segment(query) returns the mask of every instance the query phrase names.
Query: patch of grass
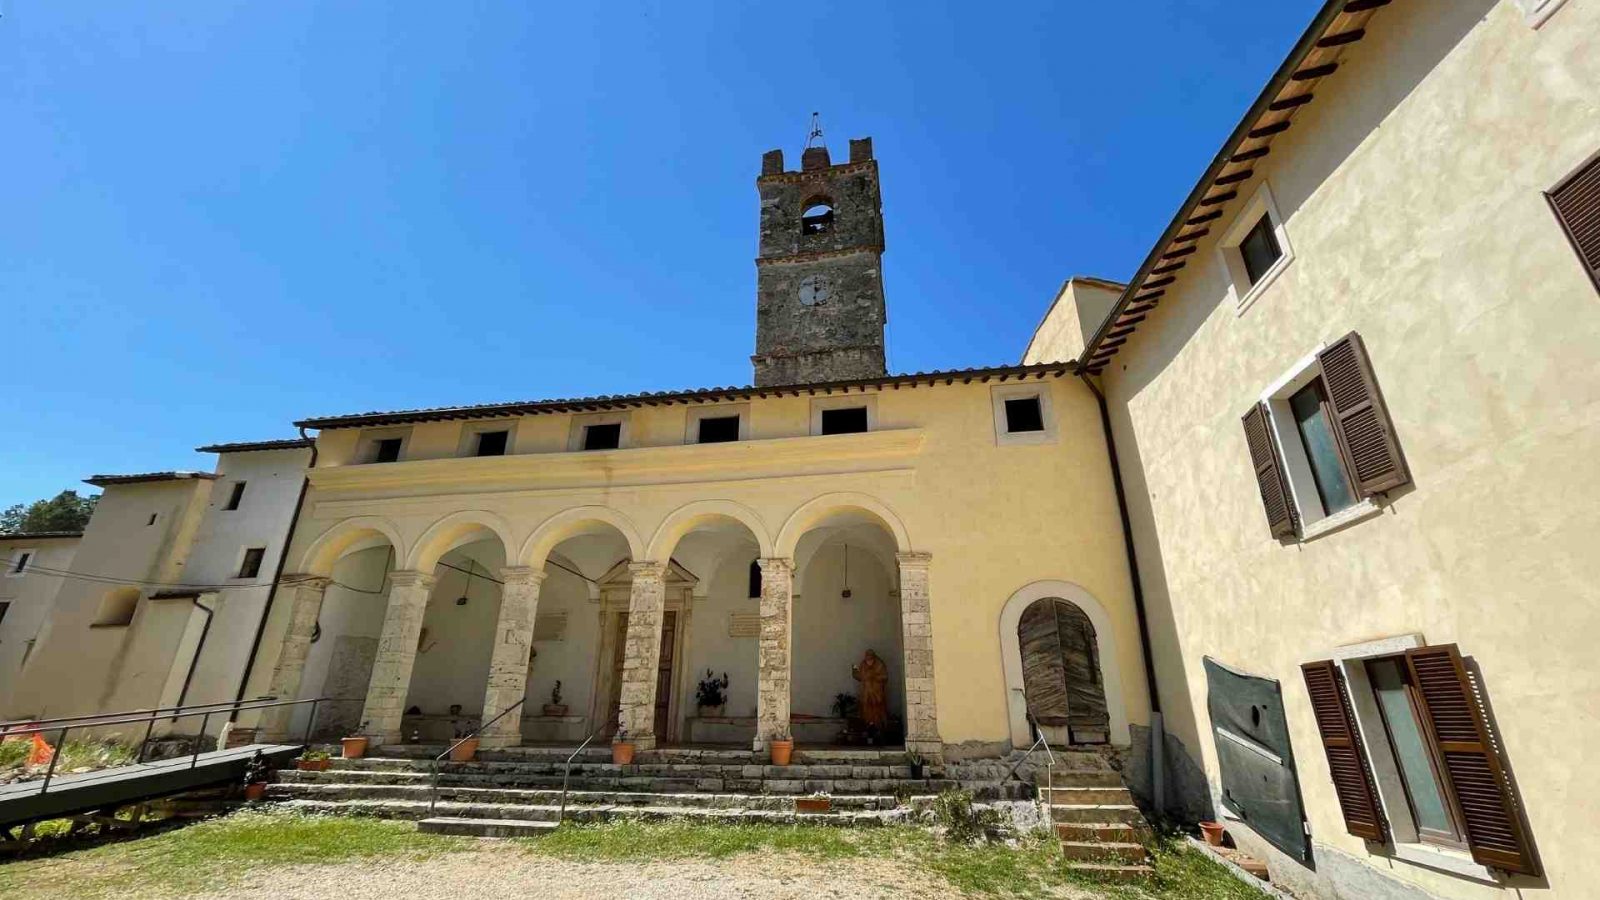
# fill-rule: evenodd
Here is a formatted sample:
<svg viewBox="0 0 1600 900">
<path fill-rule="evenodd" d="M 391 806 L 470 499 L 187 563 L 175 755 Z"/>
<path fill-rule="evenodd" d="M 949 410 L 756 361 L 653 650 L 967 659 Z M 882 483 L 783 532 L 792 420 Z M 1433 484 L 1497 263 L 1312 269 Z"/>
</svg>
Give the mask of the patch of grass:
<svg viewBox="0 0 1600 900">
<path fill-rule="evenodd" d="M 895 829 L 849 829 L 817 825 L 709 824 L 686 821 L 640 822 L 623 820 L 592 824 L 566 824 L 555 831 L 521 845 L 527 852 L 576 859 L 619 861 L 698 858 L 719 859 L 749 853 L 792 853 L 821 858 L 843 858 L 886 852 L 893 846 Z"/>
<path fill-rule="evenodd" d="M 132 886 L 174 893 L 190 892 L 225 882 L 252 869 L 299 864 L 329 863 L 378 856 L 423 859 L 438 853 L 471 848 L 472 841 L 417 834 L 413 822 L 303 815 L 270 811 L 247 811 L 189 826 L 66 852 L 42 859 L 23 859 L 0 865 L 0 895 L 8 898 L 105 897 L 125 893 Z"/>
<path fill-rule="evenodd" d="M 954 887 L 969 895 L 992 897 L 1039 897 L 1052 895 L 1052 888 L 1064 884 L 1059 848 L 1047 837 L 1024 838 L 1015 845 L 985 844 L 959 845 L 930 839 L 913 849 L 921 864 L 940 875 Z"/>
<path fill-rule="evenodd" d="M 1180 834 L 1166 833 L 1157 837 L 1151 846 L 1155 876 L 1150 882 L 1140 885 L 1122 885 L 1108 884 L 1090 876 L 1068 875 L 1074 883 L 1097 890 L 1107 897 L 1131 900 L 1237 900 L 1260 900 L 1262 893 L 1240 881 L 1222 865 L 1186 845 Z"/>
<path fill-rule="evenodd" d="M 0 769 L 21 767 L 25 763 L 31 748 L 31 741 L 14 738 L 13 740 L 0 741 Z"/>
</svg>

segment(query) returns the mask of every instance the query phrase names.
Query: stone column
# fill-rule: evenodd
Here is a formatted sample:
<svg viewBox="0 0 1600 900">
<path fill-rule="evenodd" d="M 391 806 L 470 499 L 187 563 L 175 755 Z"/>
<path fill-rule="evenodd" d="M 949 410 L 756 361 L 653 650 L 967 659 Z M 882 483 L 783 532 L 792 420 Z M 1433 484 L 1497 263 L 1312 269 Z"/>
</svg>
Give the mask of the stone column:
<svg viewBox="0 0 1600 900">
<path fill-rule="evenodd" d="M 297 700 L 307 658 L 327 586 L 332 580 L 326 577 L 301 574 L 287 574 L 283 576 L 281 590 L 288 593 L 289 621 L 280 652 L 267 689 L 267 695 L 279 700 Z M 289 739 L 290 724 L 298 707 L 274 707 L 265 711 L 262 720 L 262 737 L 274 743 Z"/>
<path fill-rule="evenodd" d="M 904 664 L 906 708 L 906 747 L 933 759 L 942 757 L 942 742 L 937 729 L 929 575 L 931 554 L 924 552 L 897 553 L 900 578 L 900 595 Z"/>
<path fill-rule="evenodd" d="M 364 707 L 362 732 L 377 746 L 400 743 L 402 739 L 402 718 L 414 664 L 424 613 L 435 579 L 431 574 L 414 571 L 397 571 L 390 574 L 391 589 Z"/>
<path fill-rule="evenodd" d="M 753 749 L 759 752 L 768 749 L 771 740 L 791 737 L 790 727 L 792 662 L 791 657 L 793 560 L 786 558 L 762 558 L 760 562 L 762 578 L 760 606 L 761 620 L 758 645 L 758 701 L 757 732 Z"/>
<path fill-rule="evenodd" d="M 665 563 L 643 561 L 630 563 L 631 591 L 620 699 L 620 717 L 622 729 L 638 750 L 647 750 L 655 747 L 654 719 L 665 594 L 664 587 Z"/>
<path fill-rule="evenodd" d="M 483 722 L 487 722 L 525 697 L 528 666 L 540 590 L 546 573 L 542 570 L 518 566 L 502 568 L 503 587 L 483 709 Z M 489 726 L 481 734 L 481 747 L 492 748 L 515 746 L 522 742 L 521 721 L 526 711 L 525 705 Z"/>
</svg>

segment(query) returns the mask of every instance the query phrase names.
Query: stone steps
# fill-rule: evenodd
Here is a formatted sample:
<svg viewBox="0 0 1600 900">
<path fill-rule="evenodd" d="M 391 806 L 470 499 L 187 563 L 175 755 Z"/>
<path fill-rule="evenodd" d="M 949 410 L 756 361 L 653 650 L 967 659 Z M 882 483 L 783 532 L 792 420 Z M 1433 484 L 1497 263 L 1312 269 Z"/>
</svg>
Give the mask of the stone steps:
<svg viewBox="0 0 1600 900">
<path fill-rule="evenodd" d="M 580 822 L 596 822 L 616 820 L 691 820 L 731 824 L 765 823 L 770 824 L 789 824 L 804 823 L 846 826 L 869 826 L 904 821 L 911 815 L 911 809 L 903 807 L 891 810 L 838 811 L 827 813 L 797 813 L 792 811 L 735 808 L 727 809 L 675 806 L 569 806 L 566 811 L 566 820 Z M 336 815 L 356 815 L 395 819 L 421 819 L 435 818 L 554 823 L 559 815 L 559 806 L 475 804 L 441 800 L 430 810 L 427 800 L 357 800 L 333 801 L 293 799 L 283 805 L 290 810 Z"/>
<path fill-rule="evenodd" d="M 1148 849 L 1143 842 L 1148 834 L 1148 824 L 1118 772 L 1103 766 L 1097 771 L 1050 769 L 1040 777 L 1039 797 L 1048 807 L 1068 869 L 1097 879 L 1118 882 L 1139 882 L 1153 875 Z"/>
<path fill-rule="evenodd" d="M 1051 788 L 1040 788 L 1040 799 L 1049 804 L 1060 804 L 1069 806 L 1090 805 L 1134 805 L 1134 800 L 1130 791 L 1124 787 L 1057 787 Z"/>
<path fill-rule="evenodd" d="M 572 790 L 566 796 L 571 806 L 665 806 L 710 809 L 749 809 L 773 811 L 792 811 L 795 797 L 789 795 L 710 793 L 669 793 Z M 274 784 L 268 786 L 267 797 L 272 799 L 332 801 L 370 800 L 376 801 L 397 800 L 426 802 L 431 794 L 427 785 L 377 785 L 324 783 L 320 784 Z M 440 786 L 439 800 L 479 805 L 558 806 L 562 796 L 560 790 L 525 790 L 505 788 L 463 788 Z M 832 798 L 835 809 L 853 811 L 894 809 L 901 805 L 899 798 L 887 795 L 841 795 Z M 922 805 L 930 804 L 932 797 L 923 797 Z"/>
<path fill-rule="evenodd" d="M 446 817 L 436 817 L 419 820 L 418 831 L 424 833 L 461 836 L 504 838 L 527 837 L 535 836 L 555 829 L 559 824 L 552 821 L 540 821 Z"/>
<path fill-rule="evenodd" d="M 1143 882 L 1154 876 L 1154 869 L 1147 865 L 1130 865 L 1110 863 L 1078 863 L 1068 862 L 1068 869 L 1106 881 L 1122 883 L 1138 883 Z"/>
<path fill-rule="evenodd" d="M 1081 841 L 1119 843 L 1128 842 L 1141 843 L 1150 837 L 1148 829 L 1140 825 L 1124 823 L 1094 823 L 1056 823 L 1055 827 L 1058 837 L 1064 841 Z"/>
<path fill-rule="evenodd" d="M 641 763 L 620 766 L 605 761 L 574 762 L 570 770 L 573 775 L 585 775 L 704 778 L 709 777 L 763 778 L 795 780 L 840 779 L 910 779 L 914 776 L 909 765 L 829 763 L 776 766 L 770 764 L 711 762 Z M 468 773 L 542 775 L 561 775 L 568 770 L 562 762 L 481 759 L 468 762 L 439 762 L 438 771 L 446 773 Z M 359 759 L 337 759 L 333 761 L 332 770 L 430 772 L 433 764 L 431 760 L 404 758 L 380 758 L 364 757 Z M 936 767 L 926 775 L 933 776 L 942 774 Z"/>
<path fill-rule="evenodd" d="M 1129 804 L 1100 804 L 1068 805 L 1052 804 L 1050 808 L 1052 821 L 1060 823 L 1098 823 L 1105 822 L 1143 825 L 1145 820 L 1137 806 Z"/>
</svg>

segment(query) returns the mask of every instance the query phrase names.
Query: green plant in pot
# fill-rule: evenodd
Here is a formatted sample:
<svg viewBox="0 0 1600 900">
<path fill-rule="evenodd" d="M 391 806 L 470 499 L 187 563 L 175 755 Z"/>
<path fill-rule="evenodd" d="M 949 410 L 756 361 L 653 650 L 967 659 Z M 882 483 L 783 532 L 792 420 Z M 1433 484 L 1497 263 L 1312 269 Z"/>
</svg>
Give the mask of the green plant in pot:
<svg viewBox="0 0 1600 900">
<path fill-rule="evenodd" d="M 729 675 L 725 672 L 719 677 L 708 667 L 705 677 L 699 681 L 696 693 L 696 703 L 700 717 L 724 717 L 727 700 L 727 692 L 730 682 Z"/>
<path fill-rule="evenodd" d="M 305 771 L 324 771 L 331 767 L 330 753 L 324 750 L 307 747 L 296 760 L 297 769 Z"/>
<path fill-rule="evenodd" d="M 568 708 L 562 701 L 562 684 L 561 680 L 556 680 L 551 693 L 550 702 L 543 706 L 543 715 L 547 717 L 562 717 L 567 714 Z"/>
</svg>

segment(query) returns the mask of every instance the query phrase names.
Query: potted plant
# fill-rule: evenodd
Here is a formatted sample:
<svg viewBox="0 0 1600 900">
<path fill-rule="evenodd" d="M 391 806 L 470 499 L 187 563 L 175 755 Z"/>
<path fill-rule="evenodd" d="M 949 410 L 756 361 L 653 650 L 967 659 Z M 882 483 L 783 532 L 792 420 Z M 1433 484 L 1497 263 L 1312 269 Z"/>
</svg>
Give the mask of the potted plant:
<svg viewBox="0 0 1600 900">
<path fill-rule="evenodd" d="M 838 693 L 835 698 L 832 705 L 832 710 L 836 718 L 847 720 L 851 719 L 857 711 L 859 703 L 858 699 L 854 694 L 844 693 Z"/>
<path fill-rule="evenodd" d="M 253 802 L 263 799 L 267 785 L 268 769 L 266 762 L 262 757 L 256 756 L 247 762 L 244 773 L 244 800 Z"/>
<path fill-rule="evenodd" d="M 796 797 L 795 802 L 795 809 L 797 813 L 827 813 L 832 811 L 832 797 L 825 791 L 818 791 L 806 797 Z"/>
<path fill-rule="evenodd" d="M 369 738 L 364 735 L 368 728 L 368 722 L 362 722 L 359 731 L 363 734 L 341 738 L 342 758 L 354 759 L 363 757 L 368 747 Z"/>
<path fill-rule="evenodd" d="M 621 766 L 632 764 L 635 752 L 635 746 L 624 728 L 619 726 L 613 737 L 612 744 L 612 756 L 613 764 Z"/>
<path fill-rule="evenodd" d="M 474 758 L 479 745 L 479 738 L 475 735 L 466 738 L 458 728 L 457 733 L 457 742 L 452 745 L 449 751 L 449 757 L 452 762 L 468 762 Z"/>
<path fill-rule="evenodd" d="M 728 675 L 725 671 L 719 679 L 711 669 L 707 669 L 705 678 L 700 681 L 697 688 L 696 699 L 699 714 L 703 717 L 720 717 L 724 716 L 727 699 L 727 689 L 730 683 Z"/>
<path fill-rule="evenodd" d="M 769 747 L 772 764 L 776 766 L 786 766 L 790 764 L 794 743 L 791 736 L 786 731 L 782 736 L 773 738 L 769 742 Z"/>
<path fill-rule="evenodd" d="M 924 756 L 915 750 L 907 751 L 906 758 L 907 763 L 911 769 L 912 777 L 919 780 L 925 778 L 926 764 L 927 760 Z"/>
<path fill-rule="evenodd" d="M 296 760 L 297 769 L 305 771 L 327 771 L 331 765 L 330 755 L 327 751 L 308 747 L 302 753 Z"/>
<path fill-rule="evenodd" d="M 1223 846 L 1223 839 L 1225 828 L 1222 823 L 1214 821 L 1201 821 L 1200 826 L 1206 844 L 1218 847 Z"/>
<path fill-rule="evenodd" d="M 561 702 L 562 694 L 562 684 L 561 680 L 556 680 L 551 693 L 550 702 L 544 705 L 542 711 L 545 717 L 564 717 L 567 713 L 569 707 Z"/>
</svg>

